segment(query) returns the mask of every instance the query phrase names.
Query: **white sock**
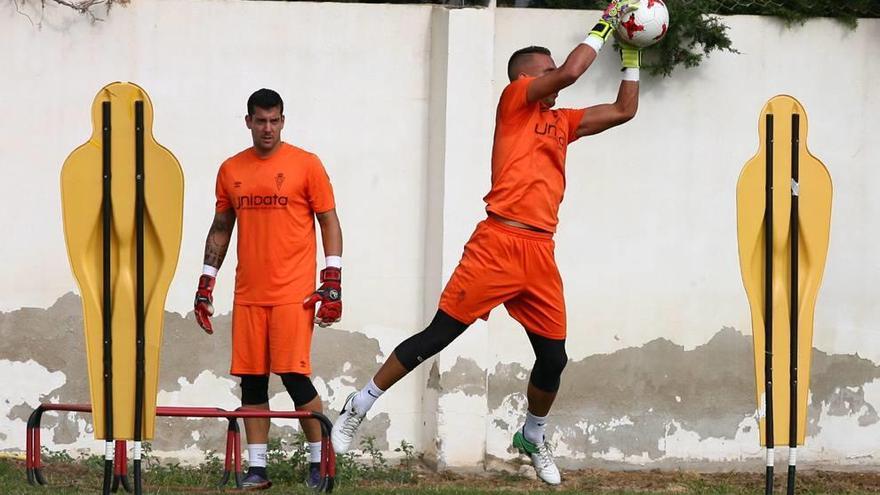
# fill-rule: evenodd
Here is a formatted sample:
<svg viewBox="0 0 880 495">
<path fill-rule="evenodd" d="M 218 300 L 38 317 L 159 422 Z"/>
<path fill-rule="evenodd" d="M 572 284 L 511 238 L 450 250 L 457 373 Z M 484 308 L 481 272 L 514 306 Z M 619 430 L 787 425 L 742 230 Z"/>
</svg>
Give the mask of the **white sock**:
<svg viewBox="0 0 880 495">
<path fill-rule="evenodd" d="M 309 448 L 309 463 L 317 463 L 321 461 L 321 441 L 317 442 L 308 442 Z"/>
<path fill-rule="evenodd" d="M 547 416 L 542 417 L 534 415 L 527 411 L 525 424 L 523 430 L 523 434 L 526 440 L 534 444 L 538 444 L 543 443 Z"/>
<path fill-rule="evenodd" d="M 248 444 L 248 456 L 249 466 L 258 467 L 266 467 L 267 455 L 267 444 Z"/>
<path fill-rule="evenodd" d="M 354 409 L 359 413 L 366 414 L 371 408 L 375 402 L 384 392 L 384 391 L 377 387 L 372 378 L 369 383 L 356 394 L 353 400 Z"/>
</svg>

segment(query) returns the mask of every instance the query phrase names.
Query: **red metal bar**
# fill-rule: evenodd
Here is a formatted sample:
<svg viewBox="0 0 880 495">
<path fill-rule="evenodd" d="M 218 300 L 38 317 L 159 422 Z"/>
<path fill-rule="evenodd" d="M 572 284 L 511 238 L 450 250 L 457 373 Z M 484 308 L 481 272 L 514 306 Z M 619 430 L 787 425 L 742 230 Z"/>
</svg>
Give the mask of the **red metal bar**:
<svg viewBox="0 0 880 495">
<path fill-rule="evenodd" d="M 322 431 L 327 435 L 322 437 L 322 456 L 321 469 L 322 477 L 329 477 L 327 491 L 331 491 L 335 474 L 335 457 L 330 440 L 329 420 L 324 416 L 314 414 L 310 411 L 235 410 L 229 411 L 215 407 L 159 406 L 156 410 L 156 415 L 166 417 L 185 417 L 224 418 L 234 420 L 233 418 L 276 418 L 289 419 L 312 418 L 318 419 L 322 424 Z M 39 418 L 29 429 L 27 437 L 26 468 L 29 474 L 39 475 L 42 466 L 40 454 L 41 448 Z M 223 463 L 228 471 L 230 463 L 230 449 L 235 470 L 236 485 L 240 487 L 242 467 L 241 442 L 240 430 L 236 428 L 227 432 L 226 458 Z M 38 406 L 41 411 L 93 412 L 90 404 L 68 404 L 49 403 Z M 117 439 L 116 448 L 117 453 L 113 470 L 124 478 L 127 474 L 127 457 L 125 441 Z"/>
<path fill-rule="evenodd" d="M 114 475 L 118 477 L 121 473 L 121 464 L 126 446 L 123 440 L 117 440 L 115 443 L 114 469 Z"/>
<path fill-rule="evenodd" d="M 236 486 L 240 487 L 241 476 L 242 470 L 241 447 L 240 431 L 235 431 L 233 441 L 233 448 L 234 462 L 235 474 Z"/>
<path fill-rule="evenodd" d="M 226 449 L 224 464 L 224 468 L 227 473 L 231 471 L 232 457 L 233 452 L 234 434 L 233 430 L 229 429 L 227 430 Z"/>
<path fill-rule="evenodd" d="M 113 472 L 114 476 L 118 476 L 120 473 L 120 469 L 119 465 L 120 463 L 120 459 L 119 440 L 116 443 L 114 459 L 113 464 Z"/>
<path fill-rule="evenodd" d="M 127 454 L 127 446 L 125 441 L 121 441 L 122 445 L 121 455 L 119 454 L 120 450 L 117 446 L 117 456 L 121 457 L 120 466 L 120 473 L 123 477 L 127 476 L 128 471 L 127 470 L 128 463 Z"/>
<path fill-rule="evenodd" d="M 289 419 L 312 418 L 314 414 L 310 411 L 283 411 L 261 410 L 238 410 L 230 411 L 219 408 L 205 407 L 175 406 L 157 406 L 156 411 L 156 416 L 170 417 L 235 418 L 285 418 Z M 93 412 L 90 404 L 62 404 L 49 403 L 41 406 L 46 411 Z"/>
<path fill-rule="evenodd" d="M 34 459 L 32 467 L 34 470 L 38 470 L 42 467 L 41 456 L 41 442 L 40 427 L 38 426 L 34 428 L 33 437 L 33 448 L 34 446 L 33 457 Z"/>
<path fill-rule="evenodd" d="M 32 428 L 29 426 L 26 433 L 26 468 L 30 474 L 30 471 L 33 467 L 33 461 L 32 457 L 33 449 L 33 441 L 32 437 L 34 428 Z"/>
</svg>

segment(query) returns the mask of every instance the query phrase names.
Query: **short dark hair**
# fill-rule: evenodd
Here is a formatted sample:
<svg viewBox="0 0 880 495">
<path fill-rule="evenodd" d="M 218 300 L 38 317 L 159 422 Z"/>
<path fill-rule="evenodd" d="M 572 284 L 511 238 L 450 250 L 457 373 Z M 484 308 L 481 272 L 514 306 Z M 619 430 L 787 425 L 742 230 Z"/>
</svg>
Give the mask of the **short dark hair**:
<svg viewBox="0 0 880 495">
<path fill-rule="evenodd" d="M 507 72 L 510 81 L 514 81 L 518 77 L 520 65 L 529 58 L 532 54 L 541 54 L 551 56 L 550 50 L 544 47 L 538 46 L 529 46 L 515 51 L 511 56 L 508 62 Z"/>
<path fill-rule="evenodd" d="M 269 110 L 275 107 L 280 107 L 280 112 L 283 116 L 283 101 L 279 94 L 275 91 L 270 89 L 263 88 L 254 92 L 247 100 L 247 109 L 249 117 L 253 115 L 256 107 Z"/>
</svg>

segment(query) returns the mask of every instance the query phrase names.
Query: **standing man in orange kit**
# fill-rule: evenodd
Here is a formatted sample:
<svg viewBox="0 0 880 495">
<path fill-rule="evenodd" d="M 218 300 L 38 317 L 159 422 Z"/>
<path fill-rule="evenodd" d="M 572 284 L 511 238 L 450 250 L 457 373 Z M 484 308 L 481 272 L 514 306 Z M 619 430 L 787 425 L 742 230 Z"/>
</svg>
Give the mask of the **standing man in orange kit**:
<svg viewBox="0 0 880 495">
<path fill-rule="evenodd" d="M 248 98 L 245 122 L 252 135 L 253 146 L 229 158 L 221 165 L 216 182 L 216 213 L 206 241 L 203 274 L 200 278 L 195 300 L 195 315 L 200 326 L 209 334 L 213 333 L 211 321 L 214 283 L 231 239 L 233 227 L 238 223 L 236 280 L 232 327 L 232 374 L 240 377 L 242 409 L 269 410 L 268 384 L 270 372 L 279 375 L 297 410 L 322 411 L 321 400 L 309 377 L 311 372 L 310 351 L 313 324 L 330 325 L 341 317 L 341 270 L 342 236 L 330 180 L 321 162 L 316 155 L 281 141 L 280 133 L 284 126 L 283 101 L 276 91 L 261 88 Z M 269 426 L 269 418 L 248 418 L 244 420 L 249 452 L 249 468 L 243 483 L 245 489 L 264 489 L 272 486 L 265 468 Z M 310 467 L 305 483 L 314 489 L 320 481 L 321 435 L 318 420 L 302 419 L 301 424 L 309 443 Z M 315 217 L 320 225 L 327 267 L 321 271 L 321 286 L 316 290 L 316 246 Z"/>
<path fill-rule="evenodd" d="M 464 248 L 463 256 L 441 295 L 438 311 L 426 329 L 401 343 L 365 387 L 349 396 L 331 432 L 336 453 L 346 453 L 361 422 L 378 397 L 408 373 L 452 342 L 478 318 L 486 318 L 493 308 L 503 303 L 510 315 L 524 326 L 536 357 L 527 388 L 528 410 L 523 428 L 514 435 L 513 446 L 530 457 L 539 477 L 548 484 L 561 484 L 561 477 L 544 438 L 546 421 L 560 384 L 560 377 L 568 359 L 565 351 L 566 319 L 562 282 L 555 262 L 553 237 L 557 224 L 557 212 L 563 197 L 565 182 L 564 168 L 568 144 L 581 137 L 596 134 L 632 119 L 638 107 L 640 51 L 627 45 L 622 47 L 623 74 L 616 101 L 583 109 L 553 109 L 559 91 L 573 84 L 586 71 L 618 23 L 618 17 L 632 10 L 639 0 L 613 0 L 584 42 L 573 49 L 562 66 L 557 67 L 547 49 L 533 46 L 514 51 L 508 62 L 509 85 L 503 90 L 497 110 L 492 165 L 492 186 L 485 199 L 488 218 L 480 223 Z"/>
</svg>

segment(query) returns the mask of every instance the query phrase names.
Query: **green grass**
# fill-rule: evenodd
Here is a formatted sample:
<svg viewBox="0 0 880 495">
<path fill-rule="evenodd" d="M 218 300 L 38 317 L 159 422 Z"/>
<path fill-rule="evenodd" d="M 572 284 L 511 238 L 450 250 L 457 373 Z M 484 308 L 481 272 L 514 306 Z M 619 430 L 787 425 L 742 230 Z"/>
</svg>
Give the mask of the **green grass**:
<svg viewBox="0 0 880 495">
<path fill-rule="evenodd" d="M 368 438 L 361 443 L 361 455 L 357 460 L 353 454 L 339 456 L 335 494 L 393 494 L 397 495 L 420 494 L 453 495 L 555 493 L 561 494 L 642 495 L 667 494 L 702 495 L 750 495 L 763 493 L 763 475 L 759 473 L 724 473 L 704 474 L 680 471 L 640 471 L 622 472 L 591 470 L 564 473 L 564 485 L 555 489 L 516 474 L 500 473 L 467 476 L 449 472 L 434 473 L 423 468 L 410 443 L 403 442 L 396 450 L 403 455 L 399 463 L 390 463 L 376 446 L 373 438 Z M 100 492 L 104 461 L 98 456 L 73 458 L 66 452 L 43 452 L 44 473 L 50 485 L 46 487 L 32 487 L 27 484 L 23 461 L 0 457 L 0 492 L 12 494 L 82 494 Z M 221 460 L 214 452 L 207 452 L 204 460 L 199 466 L 185 466 L 174 463 L 160 463 L 146 445 L 144 461 L 144 494 L 213 493 L 235 493 L 231 483 L 223 490 L 217 488 L 224 467 Z M 307 449 L 301 440 L 287 446 L 277 441 L 269 444 L 268 468 L 275 486 L 263 493 L 314 493 L 302 484 L 307 466 Z M 880 473 L 849 473 L 807 472 L 799 475 L 797 495 L 857 495 L 880 494 Z M 776 478 L 777 493 L 784 493 L 784 479 Z"/>
</svg>

